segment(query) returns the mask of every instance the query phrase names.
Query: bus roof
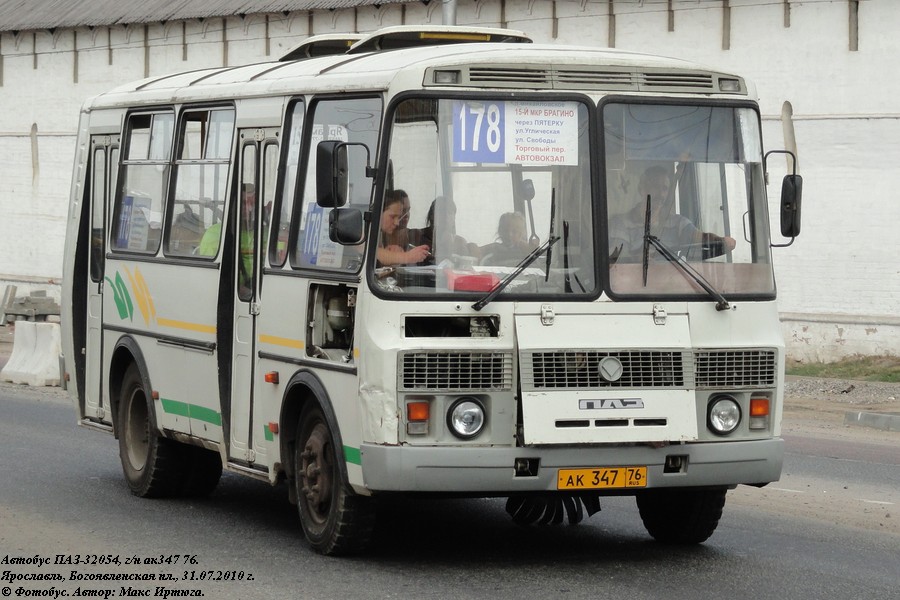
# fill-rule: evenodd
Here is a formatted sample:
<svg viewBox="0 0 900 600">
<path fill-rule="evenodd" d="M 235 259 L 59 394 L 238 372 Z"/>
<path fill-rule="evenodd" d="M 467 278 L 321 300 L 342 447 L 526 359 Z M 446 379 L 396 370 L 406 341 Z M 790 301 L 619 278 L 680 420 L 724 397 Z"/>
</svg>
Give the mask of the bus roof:
<svg viewBox="0 0 900 600">
<path fill-rule="evenodd" d="M 89 101 L 87 109 L 287 94 L 385 90 L 401 78 L 409 87 L 444 88 L 474 88 L 520 90 L 685 93 L 747 95 L 747 86 L 742 78 L 682 60 L 611 49 L 516 42 L 514 50 L 506 43 L 477 43 L 473 42 L 411 47 L 346 54 L 331 54 L 231 67 L 211 68 L 154 77 L 120 86 Z"/>
</svg>

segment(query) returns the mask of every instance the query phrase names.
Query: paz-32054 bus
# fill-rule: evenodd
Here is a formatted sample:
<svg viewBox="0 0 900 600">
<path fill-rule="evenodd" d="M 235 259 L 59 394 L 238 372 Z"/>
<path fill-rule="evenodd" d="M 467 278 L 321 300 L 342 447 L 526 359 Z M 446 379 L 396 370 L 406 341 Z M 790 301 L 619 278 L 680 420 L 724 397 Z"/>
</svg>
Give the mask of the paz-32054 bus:
<svg viewBox="0 0 900 600">
<path fill-rule="evenodd" d="M 64 337 L 65 373 L 81 424 L 115 434 L 127 485 L 139 497 L 210 494 L 224 469 L 286 487 L 311 546 L 326 555 L 358 551 L 371 539 L 375 498 L 396 493 L 508 498 L 507 509 L 518 522 L 557 522 L 596 510 L 603 495 L 634 495 L 647 531 L 658 541 L 702 543 L 716 528 L 729 487 L 766 484 L 780 478 L 784 349 L 776 306 L 760 116 L 748 81 L 689 63 L 605 49 L 540 45 L 511 30 L 438 28 L 393 28 L 273 62 L 155 77 L 91 98 L 81 112 L 65 260 Z M 781 236 L 798 234 L 800 176 L 787 174 L 781 197 Z"/>
</svg>

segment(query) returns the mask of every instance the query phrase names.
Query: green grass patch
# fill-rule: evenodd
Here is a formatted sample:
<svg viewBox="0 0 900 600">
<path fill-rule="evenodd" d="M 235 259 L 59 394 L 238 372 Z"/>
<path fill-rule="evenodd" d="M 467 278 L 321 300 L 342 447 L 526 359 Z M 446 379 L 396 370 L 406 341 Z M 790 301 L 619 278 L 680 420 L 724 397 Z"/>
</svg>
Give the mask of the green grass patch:
<svg viewBox="0 0 900 600">
<path fill-rule="evenodd" d="M 831 363 L 804 363 L 790 360 L 786 366 L 786 371 L 788 375 L 869 381 L 891 382 L 895 383 L 900 382 L 900 357 L 884 356 L 880 357 L 869 356 L 844 359 L 840 361 Z"/>
</svg>

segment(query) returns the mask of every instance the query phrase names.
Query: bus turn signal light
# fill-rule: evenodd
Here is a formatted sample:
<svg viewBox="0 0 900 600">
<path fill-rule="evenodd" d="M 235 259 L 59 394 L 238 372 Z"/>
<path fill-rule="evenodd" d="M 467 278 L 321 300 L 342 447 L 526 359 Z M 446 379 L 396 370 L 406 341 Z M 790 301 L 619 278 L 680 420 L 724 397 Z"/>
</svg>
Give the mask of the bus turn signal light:
<svg viewBox="0 0 900 600">
<path fill-rule="evenodd" d="M 411 402 L 407 404 L 407 418 L 409 422 L 426 421 L 429 419 L 429 403 L 425 401 L 417 401 L 415 402 Z"/>
<path fill-rule="evenodd" d="M 750 417 L 763 417 L 769 415 L 769 399 L 765 397 L 753 397 L 750 402 Z"/>
<path fill-rule="evenodd" d="M 279 382 L 279 374 L 276 370 L 271 372 L 267 372 L 264 376 L 265 383 L 278 384 Z"/>
<path fill-rule="evenodd" d="M 749 430 L 765 430 L 769 428 L 770 405 L 770 401 L 768 397 L 762 396 L 751 397 L 750 402 L 750 407 Z"/>
<path fill-rule="evenodd" d="M 430 404 L 426 401 L 415 401 L 407 403 L 407 433 L 410 435 L 424 435 L 428 433 L 428 421 L 430 417 Z"/>
</svg>

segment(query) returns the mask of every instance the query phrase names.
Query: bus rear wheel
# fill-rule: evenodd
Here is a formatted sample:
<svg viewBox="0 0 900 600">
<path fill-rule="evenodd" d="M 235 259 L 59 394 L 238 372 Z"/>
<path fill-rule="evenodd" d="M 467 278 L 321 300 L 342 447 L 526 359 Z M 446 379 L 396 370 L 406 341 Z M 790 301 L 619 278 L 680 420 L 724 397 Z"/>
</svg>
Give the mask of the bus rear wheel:
<svg viewBox="0 0 900 600">
<path fill-rule="evenodd" d="M 137 366 L 131 363 L 123 377 L 118 410 L 118 423 L 119 453 L 124 475 L 131 492 L 136 496 L 151 498 L 178 495 L 185 476 L 181 467 L 182 450 L 181 445 L 158 435 L 151 424 L 150 413 L 151 407 Z"/>
<path fill-rule="evenodd" d="M 727 489 L 694 489 L 649 489 L 637 495 L 636 500 L 640 515 L 645 527 L 650 535 L 659 542 L 674 544 L 698 544 L 707 540 L 715 530 L 722 515 Z"/>
<path fill-rule="evenodd" d="M 313 405 L 305 408 L 300 418 L 299 433 L 295 450 L 295 482 L 300 520 L 305 536 L 314 550 L 325 555 L 340 555 L 360 552 L 368 546 L 374 525 L 374 509 L 371 499 L 354 494 L 350 488 L 340 461 L 344 461 L 342 449 L 335 447 L 333 435 L 321 409 Z"/>
</svg>

